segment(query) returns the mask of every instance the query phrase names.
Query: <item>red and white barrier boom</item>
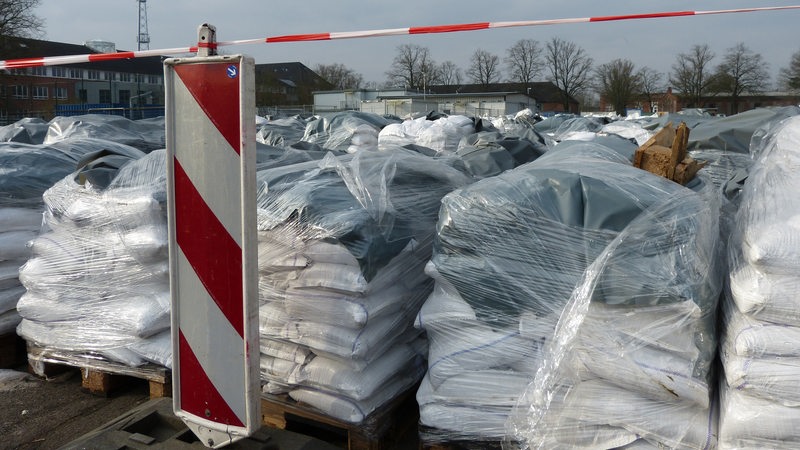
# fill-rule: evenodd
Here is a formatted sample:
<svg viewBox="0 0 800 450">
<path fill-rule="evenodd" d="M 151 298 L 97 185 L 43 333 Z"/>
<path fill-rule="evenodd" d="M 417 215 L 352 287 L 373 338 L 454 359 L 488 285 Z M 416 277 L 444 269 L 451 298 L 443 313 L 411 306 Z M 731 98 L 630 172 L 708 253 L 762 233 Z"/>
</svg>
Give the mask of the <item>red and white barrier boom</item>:
<svg viewBox="0 0 800 450">
<path fill-rule="evenodd" d="M 254 60 L 243 56 L 216 56 L 215 27 L 204 25 L 199 28 L 198 57 L 165 60 L 166 114 L 166 138 L 168 177 L 170 283 L 172 304 L 173 388 L 173 410 L 207 447 L 217 448 L 246 437 L 261 426 L 258 365 L 259 351 L 258 331 L 255 148 Z"/>
</svg>

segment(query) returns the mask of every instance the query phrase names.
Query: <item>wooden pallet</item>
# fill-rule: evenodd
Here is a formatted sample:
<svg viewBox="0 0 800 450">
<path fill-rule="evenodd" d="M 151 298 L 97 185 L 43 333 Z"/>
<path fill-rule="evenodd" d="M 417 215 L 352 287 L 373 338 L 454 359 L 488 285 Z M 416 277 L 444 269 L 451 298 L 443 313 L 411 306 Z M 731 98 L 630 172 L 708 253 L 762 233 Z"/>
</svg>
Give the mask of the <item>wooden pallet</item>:
<svg viewBox="0 0 800 450">
<path fill-rule="evenodd" d="M 18 367 L 25 363 L 26 354 L 25 347 L 25 341 L 15 333 L 11 333 L 0 336 L 0 369 L 10 369 Z"/>
<path fill-rule="evenodd" d="M 147 365 L 139 367 L 130 367 L 123 364 L 110 361 L 93 354 L 47 349 L 28 342 L 27 347 L 28 367 L 30 372 L 38 376 L 49 378 L 71 370 L 80 369 L 83 389 L 95 395 L 107 396 L 120 389 L 124 389 L 133 383 L 143 380 L 149 383 L 150 398 L 170 397 L 172 392 L 170 371 L 164 367 L 153 365 Z"/>
<path fill-rule="evenodd" d="M 452 441 L 454 442 L 421 443 L 420 448 L 424 450 L 502 450 L 502 443 L 495 441 L 487 442 L 489 441 Z"/>
<path fill-rule="evenodd" d="M 471 438 L 459 433 L 452 433 L 442 430 L 428 427 L 419 424 L 420 443 L 419 450 L 502 450 L 502 442 L 499 440 L 492 440 L 486 437 L 482 438 L 476 436 Z"/>
<path fill-rule="evenodd" d="M 418 447 L 417 426 L 419 415 L 418 406 L 415 400 L 416 385 L 374 412 L 358 425 L 333 418 L 310 406 L 296 402 L 286 395 L 262 395 L 262 422 L 265 426 L 297 432 L 311 436 L 350 450 L 383 450 Z"/>
</svg>

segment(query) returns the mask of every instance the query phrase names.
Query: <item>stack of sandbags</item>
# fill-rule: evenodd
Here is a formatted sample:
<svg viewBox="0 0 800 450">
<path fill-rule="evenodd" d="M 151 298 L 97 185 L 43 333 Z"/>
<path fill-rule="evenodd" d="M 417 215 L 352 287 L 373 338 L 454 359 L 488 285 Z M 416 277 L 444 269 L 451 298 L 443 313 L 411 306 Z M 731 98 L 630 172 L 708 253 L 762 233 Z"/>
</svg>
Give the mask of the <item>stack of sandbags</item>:
<svg viewBox="0 0 800 450">
<path fill-rule="evenodd" d="M 715 355 L 714 325 L 720 281 L 715 269 L 718 235 L 714 191 L 700 178 L 689 188 L 631 167 L 627 159 L 614 150 L 595 143 L 577 143 L 552 150 L 535 161 L 455 191 L 443 199 L 433 257 L 426 270 L 437 282 L 417 318 L 417 326 L 425 330 L 430 342 L 427 374 L 418 392 L 423 441 L 499 441 L 508 439 L 536 448 L 612 448 L 635 443 L 657 446 L 703 448 L 707 441 L 714 441 L 711 368 Z"/>
<path fill-rule="evenodd" d="M 13 332 L 20 319 L 16 311 L 16 304 L 24 289 L 18 279 L 19 268 L 27 261 L 29 254 L 28 242 L 38 235 L 42 222 L 42 193 L 60 179 L 74 171 L 79 156 L 57 145 L 49 146 L 38 144 L 29 144 L 10 141 L 0 143 L 0 335 Z M 14 127 L 20 130 L 28 130 L 23 127 Z"/>
<path fill-rule="evenodd" d="M 344 421 L 359 422 L 380 406 L 414 385 L 422 377 L 425 346 L 412 324 L 420 305 L 430 292 L 431 282 L 423 273 L 424 261 L 429 260 L 440 198 L 471 179 L 451 166 L 452 161 L 434 159 L 397 147 L 392 152 L 364 152 L 338 157 L 329 154 L 322 160 L 259 171 L 259 241 L 261 365 L 265 393 L 288 393 L 291 397 Z"/>
<path fill-rule="evenodd" d="M 730 277 L 724 336 L 721 352 L 725 375 L 721 397 L 720 448 L 790 448 L 800 446 L 800 433 L 796 425 L 800 417 L 800 302 L 798 295 L 800 287 L 800 200 L 797 194 L 800 190 L 800 117 L 794 116 L 772 128 L 766 136 L 754 143 L 752 150 L 755 161 L 741 194 L 741 201 L 730 246 Z"/>
<path fill-rule="evenodd" d="M 45 210 L 43 233 L 31 242 L 32 257 L 20 270 L 20 279 L 27 290 L 18 303 L 18 310 L 23 319 L 17 331 L 26 340 L 46 349 L 98 354 L 110 360 L 137 366 L 149 361 L 169 367 L 171 358 L 169 330 L 169 299 L 165 164 L 164 151 L 154 151 L 122 166 L 108 186 L 95 186 L 90 181 L 94 170 L 90 164 L 80 171 L 63 178 L 44 193 Z"/>
</svg>

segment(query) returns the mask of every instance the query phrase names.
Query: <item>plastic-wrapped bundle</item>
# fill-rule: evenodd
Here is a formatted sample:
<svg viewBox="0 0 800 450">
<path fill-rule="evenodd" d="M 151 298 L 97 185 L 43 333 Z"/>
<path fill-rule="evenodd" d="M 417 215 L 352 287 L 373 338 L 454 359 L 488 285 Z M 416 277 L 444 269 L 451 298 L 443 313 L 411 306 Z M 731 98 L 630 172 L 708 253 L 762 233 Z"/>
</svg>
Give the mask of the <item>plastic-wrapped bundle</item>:
<svg viewBox="0 0 800 450">
<path fill-rule="evenodd" d="M 411 326 L 418 309 L 433 284 L 424 276 L 423 267 L 429 256 L 441 197 L 472 180 L 450 164 L 454 161 L 430 158 L 398 147 L 390 152 L 364 152 L 338 157 L 329 154 L 322 160 L 259 171 L 259 263 L 260 329 L 264 391 L 269 393 L 288 392 L 295 399 L 314 406 L 331 416 L 358 423 L 372 411 L 414 384 L 422 377 L 421 349 L 417 342 L 419 332 Z"/>
<path fill-rule="evenodd" d="M 456 153 L 463 161 L 468 171 L 476 178 L 483 178 L 496 175 L 502 172 L 534 160 L 545 153 L 548 149 L 538 137 L 534 131 L 530 130 L 526 135 L 534 139 L 511 137 L 496 131 L 485 131 L 472 134 L 462 138 Z"/>
<path fill-rule="evenodd" d="M 721 353 L 725 374 L 721 397 L 720 444 L 721 448 L 760 448 L 797 447 L 800 441 L 795 425 L 800 418 L 800 397 L 797 393 L 800 386 L 800 303 L 797 296 L 800 279 L 796 269 L 800 264 L 800 203 L 796 194 L 800 188 L 800 116 L 795 116 L 770 127 L 766 134 L 753 139 L 751 151 L 756 158 L 748 179 L 742 190 L 741 200 L 729 249 L 730 273 L 724 336 Z"/>
<path fill-rule="evenodd" d="M 391 122 L 387 119 L 372 113 L 353 112 L 337 113 L 331 117 L 321 117 L 309 122 L 306 126 L 302 141 L 318 144 L 325 149 L 344 151 L 351 153 L 361 150 L 373 150 L 377 148 L 377 139 L 379 131 Z"/>
<path fill-rule="evenodd" d="M 273 119 L 266 122 L 258 126 L 256 137 L 257 142 L 269 145 L 281 147 L 287 147 L 301 141 L 305 133 L 306 126 L 313 119 L 305 118 L 298 116 L 292 116 L 292 117 Z"/>
<path fill-rule="evenodd" d="M 29 144 L 43 144 L 49 125 L 49 123 L 39 118 L 24 118 L 12 124 L 0 127 L 0 142 L 15 142 Z"/>
<path fill-rule="evenodd" d="M 121 116 L 99 115 L 90 114 L 86 115 L 65 117 L 57 117 L 51 120 L 44 143 L 49 144 L 65 140 L 71 140 L 83 138 L 97 138 L 128 145 L 147 153 L 165 147 L 165 125 L 163 117 L 139 120 L 134 121 Z"/>
<path fill-rule="evenodd" d="M 609 119 L 597 117 L 575 117 L 566 120 L 560 124 L 553 134 L 554 139 L 558 141 L 575 140 L 591 140 L 597 132 L 601 131 L 602 127 L 608 122 Z"/>
<path fill-rule="evenodd" d="M 435 289 L 418 314 L 417 325 L 427 331 L 430 343 L 428 374 L 417 396 L 426 440 L 503 440 L 510 431 L 512 440 L 540 448 L 619 447 L 644 438 L 655 445 L 701 447 L 714 436 L 706 432 L 713 415 L 710 403 L 710 368 L 715 355 L 714 324 L 720 282 L 715 266 L 718 237 L 714 192 L 699 178 L 692 190 L 634 168 L 617 151 L 592 143 L 582 143 L 551 151 L 533 162 L 455 191 L 443 199 L 433 257 L 427 271 L 436 281 Z M 525 388 L 538 372 L 542 380 Z"/>
<path fill-rule="evenodd" d="M 423 117 L 405 121 L 400 124 L 391 124 L 384 128 L 379 135 L 379 148 L 383 150 L 405 145 L 413 144 L 429 148 L 439 153 L 446 152 L 452 153 L 456 152 L 461 139 L 476 132 L 476 128 L 473 119 L 465 116 L 455 115 L 453 116 L 440 117 L 435 120 Z"/>
<path fill-rule="evenodd" d="M 44 232 L 31 243 L 32 258 L 20 269 L 20 279 L 27 290 L 16 307 L 23 318 L 17 332 L 27 340 L 47 348 L 83 352 L 94 352 L 123 363 L 134 365 L 150 361 L 168 366 L 170 353 L 168 332 L 170 303 L 168 276 L 167 247 L 165 159 L 163 151 L 156 151 L 122 167 L 107 188 L 99 189 L 89 184 L 77 184 L 75 175 L 67 176 L 45 192 Z"/>
</svg>

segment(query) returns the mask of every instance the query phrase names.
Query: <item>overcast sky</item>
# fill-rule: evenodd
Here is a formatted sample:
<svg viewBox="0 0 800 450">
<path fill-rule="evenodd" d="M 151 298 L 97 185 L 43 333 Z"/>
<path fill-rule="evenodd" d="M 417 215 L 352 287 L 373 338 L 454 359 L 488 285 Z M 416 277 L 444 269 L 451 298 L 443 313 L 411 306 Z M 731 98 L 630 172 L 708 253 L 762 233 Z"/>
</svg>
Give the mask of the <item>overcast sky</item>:
<svg viewBox="0 0 800 450">
<path fill-rule="evenodd" d="M 224 47 L 224 53 L 242 53 L 254 56 L 256 63 L 301 62 L 311 68 L 318 64 L 340 63 L 363 75 L 365 81 L 384 82 L 398 45 L 415 44 L 429 48 L 433 59 L 438 62 L 449 60 L 465 70 L 474 51 L 480 48 L 503 58 L 508 48 L 521 38 L 545 42 L 555 36 L 579 44 L 599 65 L 617 58 L 629 58 L 637 67 L 648 66 L 667 74 L 679 53 L 687 53 L 694 44 L 708 44 L 717 55 L 712 64 L 718 64 L 726 50 L 740 41 L 762 55 L 773 77 L 779 69 L 788 65 L 792 54 L 800 49 L 800 10 L 776 11 L 613 22 L 571 24 L 487 30 L 431 35 L 402 36 L 295 43 L 259 44 Z M 602 2 L 595 0 L 499 0 L 481 3 L 462 0 L 424 0 L 386 1 L 374 0 L 222 1 L 194 0 L 148 0 L 147 13 L 151 49 L 185 47 L 195 45 L 197 26 L 206 21 L 216 26 L 219 41 L 259 38 L 289 34 L 349 31 L 479 22 L 554 19 L 685 10 L 711 10 L 800 4 L 800 0 L 650 0 L 615 0 Z M 138 0 L 42 0 L 36 14 L 45 19 L 46 40 L 78 44 L 94 39 L 113 41 L 120 50 L 135 50 L 138 27 Z"/>
</svg>

